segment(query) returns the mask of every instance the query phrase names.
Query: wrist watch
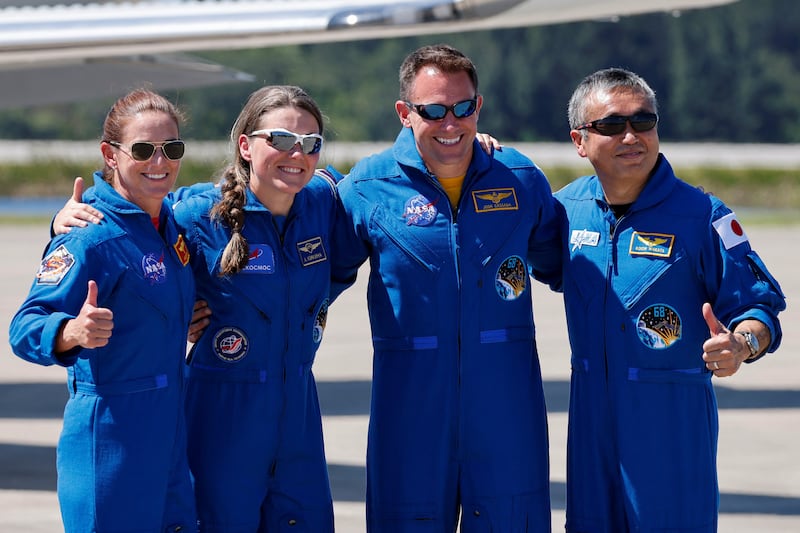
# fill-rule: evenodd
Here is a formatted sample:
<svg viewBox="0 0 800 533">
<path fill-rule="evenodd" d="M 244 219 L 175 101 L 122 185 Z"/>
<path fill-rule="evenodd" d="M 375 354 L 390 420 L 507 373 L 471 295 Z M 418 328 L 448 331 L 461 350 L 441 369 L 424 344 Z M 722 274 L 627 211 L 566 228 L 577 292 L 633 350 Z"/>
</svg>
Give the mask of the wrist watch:
<svg viewBox="0 0 800 533">
<path fill-rule="evenodd" d="M 750 359 L 756 356 L 759 352 L 760 348 L 758 340 L 756 336 L 749 331 L 736 331 L 736 333 L 742 335 L 748 348 L 750 352 L 750 356 L 746 359 Z"/>
</svg>

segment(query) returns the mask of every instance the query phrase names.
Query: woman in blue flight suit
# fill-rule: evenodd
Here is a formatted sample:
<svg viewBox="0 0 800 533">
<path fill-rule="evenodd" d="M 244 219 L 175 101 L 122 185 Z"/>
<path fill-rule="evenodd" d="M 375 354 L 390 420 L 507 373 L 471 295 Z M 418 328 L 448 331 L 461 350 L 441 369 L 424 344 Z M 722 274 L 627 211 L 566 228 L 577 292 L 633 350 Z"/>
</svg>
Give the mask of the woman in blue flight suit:
<svg viewBox="0 0 800 533">
<path fill-rule="evenodd" d="M 28 297 L 11 322 L 9 339 L 16 355 L 40 365 L 59 365 L 67 368 L 69 395 L 57 451 L 58 495 L 66 532 L 108 531 L 153 532 L 196 531 L 196 516 L 186 453 L 186 429 L 183 408 L 183 372 L 187 330 L 192 314 L 194 287 L 185 241 L 173 222 L 170 206 L 164 200 L 177 178 L 184 145 L 179 139 L 179 113 L 166 99 L 149 91 L 137 90 L 116 101 L 105 121 L 101 149 L 105 163 L 104 171 L 95 173 L 94 207 L 104 214 L 103 222 L 60 235 L 50 243 Z"/>
<path fill-rule="evenodd" d="M 195 485 L 201 532 L 305 531 L 319 533 L 333 531 L 332 502 L 323 445 L 320 409 L 311 367 L 325 327 L 330 286 L 329 235 L 335 217 L 335 190 L 331 182 L 314 173 L 322 143 L 323 117 L 313 100 L 298 87 L 267 86 L 252 94 L 232 129 L 233 163 L 224 172 L 221 187 L 180 201 L 175 207 L 176 220 L 186 231 L 199 298 L 207 301 L 212 312 L 209 324 L 189 355 L 186 409 L 189 428 L 189 458 Z"/>
</svg>

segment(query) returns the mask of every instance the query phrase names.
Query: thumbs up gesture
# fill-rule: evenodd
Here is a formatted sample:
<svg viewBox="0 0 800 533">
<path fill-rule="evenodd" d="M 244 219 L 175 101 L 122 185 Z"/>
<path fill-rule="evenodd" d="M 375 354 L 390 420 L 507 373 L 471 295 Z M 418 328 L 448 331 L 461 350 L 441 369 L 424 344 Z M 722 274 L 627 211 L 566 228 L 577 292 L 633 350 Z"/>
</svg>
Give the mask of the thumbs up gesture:
<svg viewBox="0 0 800 533">
<path fill-rule="evenodd" d="M 703 343 L 703 359 L 706 363 L 706 367 L 719 377 L 731 376 L 738 371 L 743 361 L 749 355 L 749 351 L 743 341 L 739 339 L 717 319 L 710 304 L 704 303 L 702 309 L 703 316 L 709 328 L 710 338 Z"/>
<path fill-rule="evenodd" d="M 106 346 L 112 334 L 113 326 L 113 313 L 110 309 L 97 306 L 97 299 L 98 289 L 95 281 L 91 280 L 88 283 L 86 298 L 77 317 L 65 322 L 57 341 L 56 352 L 63 352 L 78 346 L 86 348 L 96 348 Z"/>
</svg>

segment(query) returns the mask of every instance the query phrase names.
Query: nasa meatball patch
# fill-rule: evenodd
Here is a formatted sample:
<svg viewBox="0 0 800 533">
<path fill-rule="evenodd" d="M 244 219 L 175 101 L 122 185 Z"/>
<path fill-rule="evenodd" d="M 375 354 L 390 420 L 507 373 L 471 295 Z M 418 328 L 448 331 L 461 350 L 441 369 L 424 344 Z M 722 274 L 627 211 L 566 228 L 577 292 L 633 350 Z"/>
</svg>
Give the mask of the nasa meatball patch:
<svg viewBox="0 0 800 533">
<path fill-rule="evenodd" d="M 438 211 L 435 204 L 422 195 L 418 195 L 409 199 L 406 203 L 404 209 L 403 217 L 406 221 L 406 225 L 427 226 L 433 223 L 437 215 Z"/>
<path fill-rule="evenodd" d="M 649 348 L 658 350 L 668 348 L 682 337 L 682 330 L 681 319 L 677 312 L 669 306 L 664 304 L 658 304 L 646 308 L 639 316 L 637 320 L 637 331 L 640 341 Z"/>
<path fill-rule="evenodd" d="M 213 341 L 213 348 L 218 358 L 225 362 L 231 363 L 236 362 L 244 358 L 248 352 L 249 344 L 247 337 L 242 330 L 232 327 L 226 327 L 219 330 L 215 335 Z"/>
<path fill-rule="evenodd" d="M 143 256 L 141 263 L 143 275 L 145 279 L 149 280 L 151 285 L 162 284 L 167 280 L 167 270 L 164 261 L 164 255 L 151 252 Z"/>
</svg>

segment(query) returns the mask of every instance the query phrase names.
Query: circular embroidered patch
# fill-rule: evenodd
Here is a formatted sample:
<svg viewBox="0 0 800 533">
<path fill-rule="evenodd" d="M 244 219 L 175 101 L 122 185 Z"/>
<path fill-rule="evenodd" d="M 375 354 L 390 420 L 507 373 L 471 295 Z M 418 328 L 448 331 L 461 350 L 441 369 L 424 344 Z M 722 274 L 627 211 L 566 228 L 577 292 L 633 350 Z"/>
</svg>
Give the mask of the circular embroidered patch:
<svg viewBox="0 0 800 533">
<path fill-rule="evenodd" d="M 511 256 L 504 260 L 498 269 L 496 274 L 495 285 L 496 290 L 501 299 L 508 301 L 514 300 L 520 297 L 525 291 L 527 284 L 527 274 L 524 260 L 518 256 Z"/>
<path fill-rule="evenodd" d="M 429 201 L 424 195 L 418 195 L 406 201 L 403 216 L 406 220 L 406 225 L 427 226 L 433 223 L 438 212 L 433 202 Z"/>
<path fill-rule="evenodd" d="M 214 350 L 218 358 L 226 362 L 236 362 L 242 359 L 246 356 L 249 346 L 249 342 L 243 331 L 233 327 L 226 327 L 219 330 L 215 335 L 213 341 Z"/>
<path fill-rule="evenodd" d="M 677 312 L 669 306 L 664 304 L 658 304 L 649 307 L 642 311 L 637 320 L 637 331 L 639 338 L 644 345 L 652 349 L 664 349 L 669 347 L 681 338 L 682 332 L 681 319 Z"/>
<path fill-rule="evenodd" d="M 312 335 L 313 335 L 313 341 L 317 344 L 321 342 L 326 325 L 328 313 L 329 300 L 325 298 L 319 309 L 315 318 Z"/>
</svg>

